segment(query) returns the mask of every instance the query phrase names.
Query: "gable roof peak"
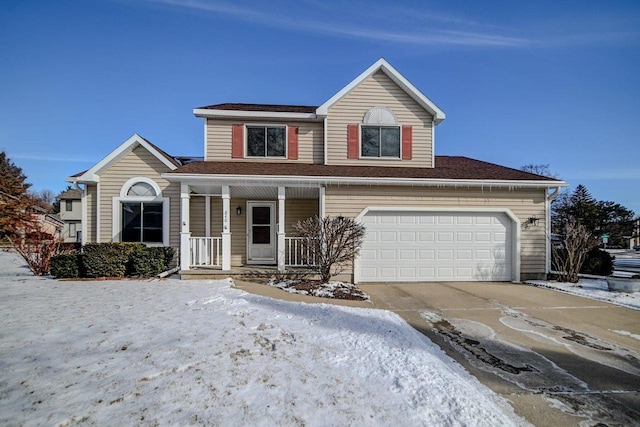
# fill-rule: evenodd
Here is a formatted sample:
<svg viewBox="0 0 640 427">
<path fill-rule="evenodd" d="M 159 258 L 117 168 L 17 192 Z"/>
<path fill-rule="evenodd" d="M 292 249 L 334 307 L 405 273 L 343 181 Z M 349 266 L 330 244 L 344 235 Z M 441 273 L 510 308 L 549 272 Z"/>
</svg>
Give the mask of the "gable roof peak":
<svg viewBox="0 0 640 427">
<path fill-rule="evenodd" d="M 71 176 L 66 179 L 67 182 L 98 182 L 100 173 L 126 154 L 132 151 L 138 146 L 142 146 L 161 162 L 171 170 L 177 169 L 180 165 L 175 159 L 140 135 L 136 133 L 92 167 L 84 172 Z"/>
<path fill-rule="evenodd" d="M 384 58 L 380 58 L 373 64 L 323 104 L 316 110 L 316 115 L 321 116 L 326 116 L 330 108 L 364 81 L 378 71 L 382 71 L 422 107 L 434 116 L 434 121 L 436 125 L 445 119 L 446 115 L 435 103 L 428 98 L 417 88 L 411 83 Z"/>
</svg>

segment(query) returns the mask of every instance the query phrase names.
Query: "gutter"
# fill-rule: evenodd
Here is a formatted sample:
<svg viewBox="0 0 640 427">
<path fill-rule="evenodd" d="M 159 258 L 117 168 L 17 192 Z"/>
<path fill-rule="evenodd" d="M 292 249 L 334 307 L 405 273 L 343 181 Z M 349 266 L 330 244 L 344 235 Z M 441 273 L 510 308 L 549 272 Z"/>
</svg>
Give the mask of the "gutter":
<svg viewBox="0 0 640 427">
<path fill-rule="evenodd" d="M 314 185 L 325 185 L 329 184 L 344 185 L 391 185 L 414 186 L 471 187 L 477 188 L 492 187 L 515 189 L 520 188 L 548 188 L 557 187 L 556 194 L 561 187 L 568 187 L 568 183 L 561 181 L 536 181 L 524 180 L 520 181 L 508 180 L 441 179 L 421 178 L 362 177 L 301 176 L 261 175 L 230 175 L 196 174 L 164 173 L 161 177 L 173 182 L 188 182 L 197 183 L 215 181 L 238 185 L 250 184 L 263 186 L 288 184 L 301 185 L 309 184 Z"/>
</svg>

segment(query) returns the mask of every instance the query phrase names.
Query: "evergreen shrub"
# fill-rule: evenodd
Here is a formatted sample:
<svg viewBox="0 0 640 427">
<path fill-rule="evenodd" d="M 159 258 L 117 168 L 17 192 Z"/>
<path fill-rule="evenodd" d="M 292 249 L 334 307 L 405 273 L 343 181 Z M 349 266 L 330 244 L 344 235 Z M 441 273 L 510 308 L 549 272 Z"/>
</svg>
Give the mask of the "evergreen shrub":
<svg viewBox="0 0 640 427">
<path fill-rule="evenodd" d="M 79 253 L 67 253 L 53 256 L 50 261 L 50 274 L 57 278 L 75 278 L 80 277 L 81 267 L 80 269 L 81 262 Z"/>
<path fill-rule="evenodd" d="M 613 260 L 611 256 L 608 252 L 596 247 L 592 249 L 588 252 L 587 257 L 580 272 L 584 274 L 588 274 L 604 276 L 610 275 L 613 271 Z"/>
</svg>

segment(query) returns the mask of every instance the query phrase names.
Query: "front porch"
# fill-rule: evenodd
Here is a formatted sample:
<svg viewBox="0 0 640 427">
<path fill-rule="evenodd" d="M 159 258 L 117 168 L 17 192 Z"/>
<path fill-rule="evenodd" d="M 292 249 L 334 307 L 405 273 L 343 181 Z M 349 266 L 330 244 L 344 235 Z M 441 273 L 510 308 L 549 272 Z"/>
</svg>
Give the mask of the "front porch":
<svg viewBox="0 0 640 427">
<path fill-rule="evenodd" d="M 218 185 L 214 182 L 200 183 L 183 183 L 181 185 L 180 226 L 180 268 L 182 277 L 228 277 L 232 275 L 249 276 L 257 271 L 264 275 L 280 273 L 294 269 L 310 269 L 316 262 L 303 244 L 303 238 L 296 235 L 293 225 L 297 222 L 316 215 L 322 215 L 324 188 L 320 187 L 248 184 Z"/>
</svg>

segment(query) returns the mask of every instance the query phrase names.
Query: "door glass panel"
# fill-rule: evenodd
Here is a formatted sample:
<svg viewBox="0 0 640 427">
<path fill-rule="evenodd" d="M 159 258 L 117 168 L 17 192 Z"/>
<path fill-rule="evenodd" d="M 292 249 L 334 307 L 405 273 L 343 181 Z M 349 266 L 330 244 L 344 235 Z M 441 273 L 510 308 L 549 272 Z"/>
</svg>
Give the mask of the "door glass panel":
<svg viewBox="0 0 640 427">
<path fill-rule="evenodd" d="M 261 207 L 252 207 L 252 221 L 254 225 L 265 225 L 263 224 L 270 225 L 270 207 L 266 206 Z"/>
<path fill-rule="evenodd" d="M 271 230 L 271 226 L 256 226 L 254 225 L 252 229 L 252 244 L 270 244 Z"/>
</svg>

